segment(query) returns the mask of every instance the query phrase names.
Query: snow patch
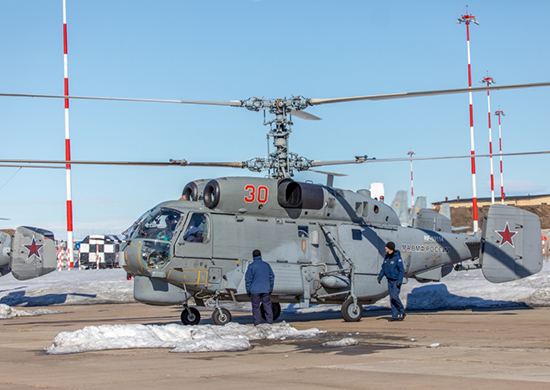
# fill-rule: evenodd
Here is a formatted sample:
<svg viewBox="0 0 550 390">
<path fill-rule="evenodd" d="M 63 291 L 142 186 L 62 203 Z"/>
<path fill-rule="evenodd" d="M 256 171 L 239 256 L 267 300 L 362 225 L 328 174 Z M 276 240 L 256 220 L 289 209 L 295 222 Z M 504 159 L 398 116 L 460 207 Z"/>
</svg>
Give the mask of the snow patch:
<svg viewBox="0 0 550 390">
<path fill-rule="evenodd" d="M 48 314 L 56 314 L 63 313 L 62 311 L 58 311 L 54 310 L 46 309 L 26 310 L 16 309 L 4 304 L 0 304 L 0 319 L 10 319 L 15 317 L 28 316 L 38 316 Z"/>
<path fill-rule="evenodd" d="M 52 346 L 46 349 L 47 354 L 65 354 L 92 351 L 115 349 L 146 348 L 170 348 L 172 352 L 236 351 L 251 349 L 250 340 L 266 339 L 273 340 L 314 338 L 325 332 L 313 328 L 306 330 L 297 330 L 285 322 L 273 324 L 262 324 L 256 327 L 232 323 L 223 326 L 205 325 L 186 326 L 177 324 L 157 325 L 113 325 L 87 326 L 82 329 L 70 332 L 62 332 L 55 336 Z"/>
<path fill-rule="evenodd" d="M 352 338 L 343 338 L 343 339 L 336 341 L 329 341 L 322 344 L 320 345 L 323 347 L 328 347 L 332 348 L 341 347 L 345 347 L 354 346 L 358 345 L 358 341 Z"/>
</svg>

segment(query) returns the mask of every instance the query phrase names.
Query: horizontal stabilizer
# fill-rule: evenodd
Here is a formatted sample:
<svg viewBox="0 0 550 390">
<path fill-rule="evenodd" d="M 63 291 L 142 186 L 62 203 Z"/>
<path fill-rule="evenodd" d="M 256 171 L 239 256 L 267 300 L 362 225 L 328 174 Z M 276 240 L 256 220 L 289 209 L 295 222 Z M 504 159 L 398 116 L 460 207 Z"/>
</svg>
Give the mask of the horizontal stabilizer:
<svg viewBox="0 0 550 390">
<path fill-rule="evenodd" d="M 509 206 L 501 205 L 491 205 L 488 214 L 484 217 L 482 233 L 482 244 L 480 254 L 480 262 L 485 278 L 494 283 L 501 283 L 526 277 L 539 272 L 542 268 L 542 248 L 540 219 L 537 215 L 524 210 Z"/>
<path fill-rule="evenodd" d="M 47 230 L 31 227 L 18 227 L 16 230 L 12 240 L 11 251 L 11 269 L 14 277 L 20 280 L 24 280 L 33 278 L 44 275 L 55 270 L 57 266 L 57 257 L 53 232 Z"/>
</svg>

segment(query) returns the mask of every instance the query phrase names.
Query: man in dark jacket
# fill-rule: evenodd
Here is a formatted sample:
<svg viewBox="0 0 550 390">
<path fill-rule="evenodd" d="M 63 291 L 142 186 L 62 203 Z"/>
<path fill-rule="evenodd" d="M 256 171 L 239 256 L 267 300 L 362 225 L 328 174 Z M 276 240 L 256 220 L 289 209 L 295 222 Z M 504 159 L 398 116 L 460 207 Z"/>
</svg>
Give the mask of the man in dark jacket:
<svg viewBox="0 0 550 390">
<path fill-rule="evenodd" d="M 260 304 L 262 304 L 265 312 L 266 320 L 269 324 L 273 324 L 273 315 L 270 297 L 270 294 L 273 290 L 275 277 L 270 265 L 262 260 L 260 251 L 257 249 L 253 251 L 253 262 L 249 265 L 245 275 L 246 290 L 251 299 L 254 323 L 255 327 L 261 323 L 261 313 Z"/>
<path fill-rule="evenodd" d="M 389 321 L 403 321 L 406 315 L 403 305 L 399 297 L 401 287 L 404 275 L 404 268 L 401 256 L 399 251 L 395 249 L 395 244 L 391 241 L 387 243 L 385 248 L 386 254 L 381 270 L 378 277 L 378 283 L 381 283 L 381 279 L 386 276 L 390 298 L 392 317 Z"/>
</svg>

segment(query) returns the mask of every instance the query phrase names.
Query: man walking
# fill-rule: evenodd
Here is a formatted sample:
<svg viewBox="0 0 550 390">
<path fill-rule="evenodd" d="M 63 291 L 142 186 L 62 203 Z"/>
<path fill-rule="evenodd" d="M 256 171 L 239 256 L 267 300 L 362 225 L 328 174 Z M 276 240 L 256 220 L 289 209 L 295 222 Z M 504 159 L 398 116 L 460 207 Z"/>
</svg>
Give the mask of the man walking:
<svg viewBox="0 0 550 390">
<path fill-rule="evenodd" d="M 271 303 L 270 294 L 273 290 L 275 277 L 270 265 L 262 260 L 260 249 L 253 250 L 253 262 L 249 265 L 245 275 L 246 290 L 251 299 L 254 323 L 255 327 L 261 323 L 261 313 L 260 304 L 263 305 L 265 313 L 266 320 L 269 324 L 273 324 L 273 315 Z"/>
<path fill-rule="evenodd" d="M 404 269 L 402 259 L 399 251 L 395 249 L 395 244 L 390 241 L 385 246 L 386 255 L 380 272 L 378 278 L 378 283 L 381 283 L 381 279 L 386 276 L 390 298 L 392 317 L 389 321 L 404 321 L 406 314 L 403 305 L 399 297 L 401 287 L 404 275 Z"/>
</svg>

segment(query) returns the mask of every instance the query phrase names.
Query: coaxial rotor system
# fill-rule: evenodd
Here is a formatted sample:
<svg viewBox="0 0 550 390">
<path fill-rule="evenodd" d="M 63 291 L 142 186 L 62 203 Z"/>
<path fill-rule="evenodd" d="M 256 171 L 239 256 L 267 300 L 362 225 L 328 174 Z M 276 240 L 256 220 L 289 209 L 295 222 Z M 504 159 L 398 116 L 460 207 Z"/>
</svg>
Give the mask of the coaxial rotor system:
<svg viewBox="0 0 550 390">
<path fill-rule="evenodd" d="M 244 100 L 217 101 L 181 100 L 75 96 L 1 93 L 5 97 L 25 97 L 71 99 L 124 101 L 131 102 L 152 102 L 227 106 L 245 108 L 250 111 L 263 111 L 275 116 L 271 121 L 264 120 L 264 125 L 271 127 L 266 136 L 273 139 L 274 151 L 264 158 L 257 157 L 246 161 L 238 162 L 189 162 L 183 159 L 166 162 L 119 162 L 39 160 L 0 160 L 0 163 L 35 164 L 76 164 L 99 165 L 139 165 L 162 166 L 192 166 L 245 168 L 255 172 L 261 172 L 268 171 L 269 176 L 275 179 L 292 177 L 295 171 L 304 171 L 316 167 L 331 165 L 356 164 L 369 162 L 400 161 L 410 161 L 410 159 L 375 159 L 364 156 L 358 156 L 353 160 L 328 161 L 312 160 L 289 151 L 288 146 L 288 139 L 292 131 L 292 115 L 307 120 L 321 120 L 317 116 L 304 112 L 308 107 L 316 105 L 368 100 L 372 101 L 452 94 L 471 92 L 485 92 L 489 90 L 502 90 L 550 86 L 550 82 L 509 85 L 413 92 L 333 98 L 306 98 L 302 96 L 293 96 L 289 98 L 268 99 L 254 97 Z M 477 155 L 415 158 L 412 160 L 483 157 L 493 155 Z M 550 153 L 546 151 L 536 152 L 497 154 L 500 156 Z"/>
</svg>

